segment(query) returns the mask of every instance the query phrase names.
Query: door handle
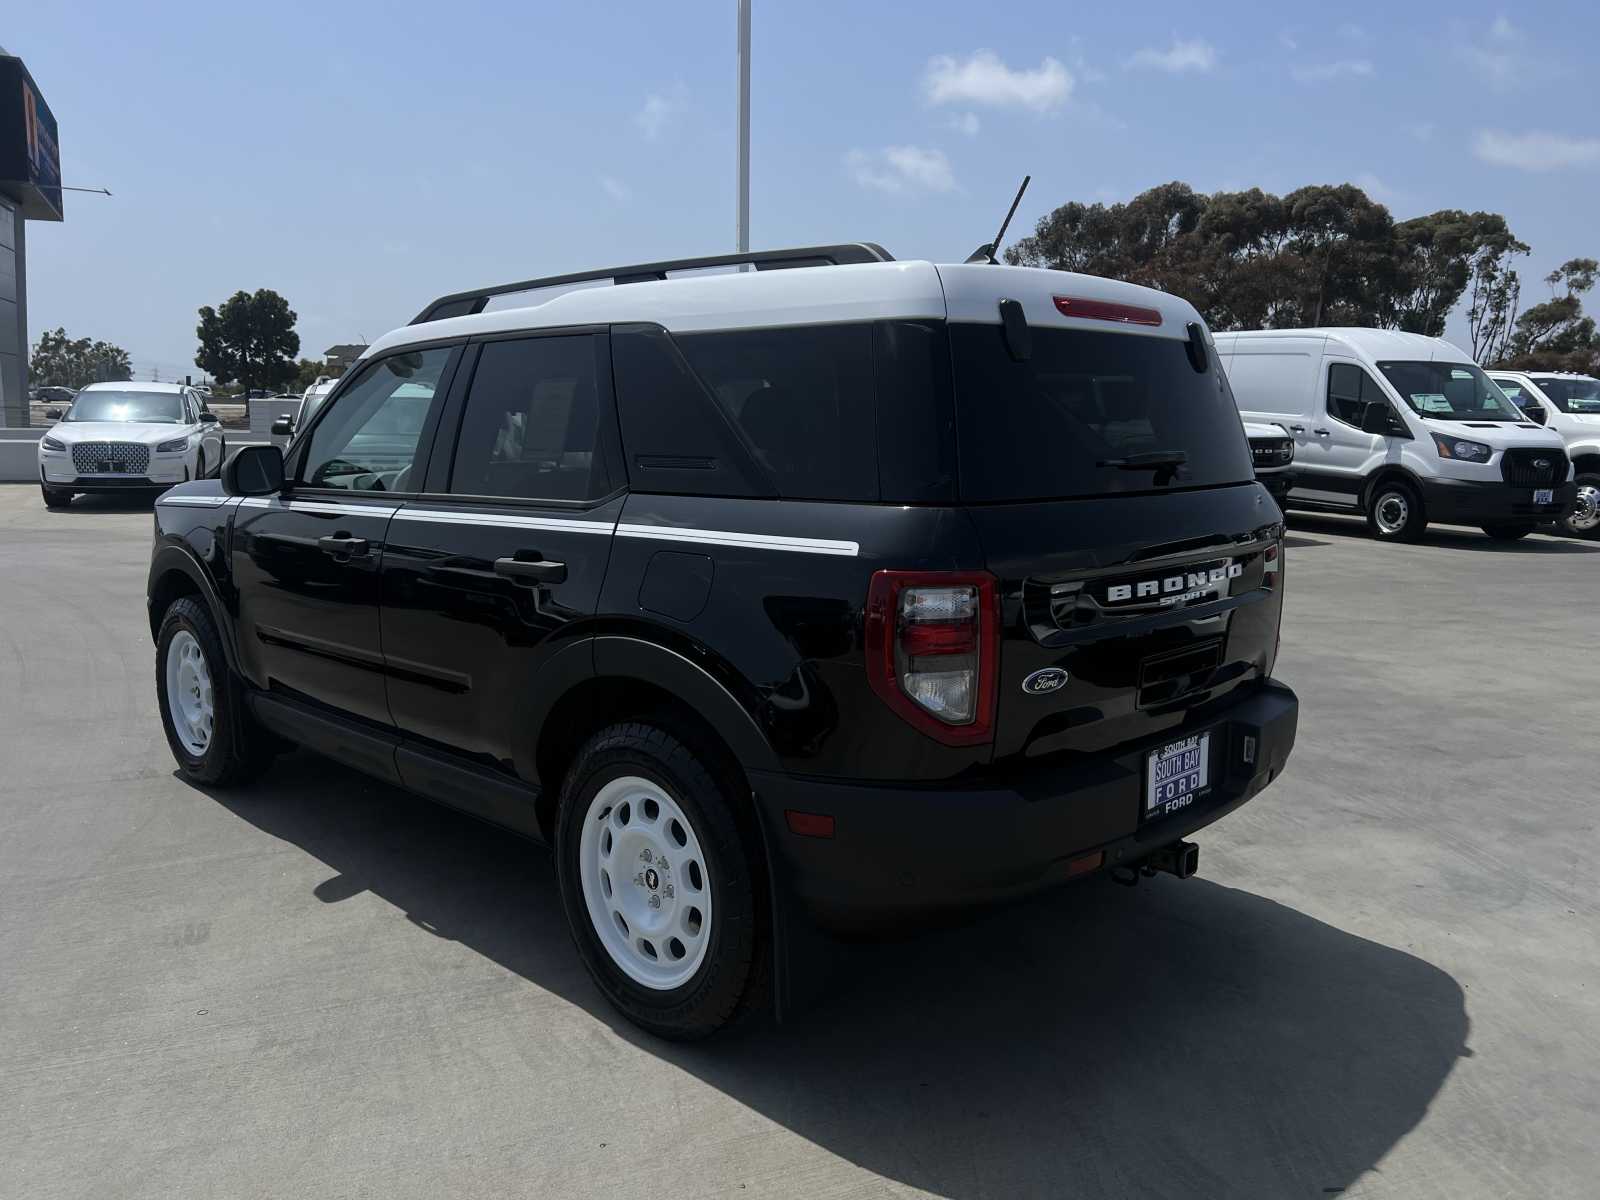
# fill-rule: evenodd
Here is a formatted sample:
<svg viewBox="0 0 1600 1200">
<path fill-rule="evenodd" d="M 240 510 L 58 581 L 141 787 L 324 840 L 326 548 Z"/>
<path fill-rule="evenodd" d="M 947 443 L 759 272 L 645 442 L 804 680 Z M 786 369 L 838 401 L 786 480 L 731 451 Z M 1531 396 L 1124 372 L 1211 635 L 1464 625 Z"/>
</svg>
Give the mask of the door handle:
<svg viewBox="0 0 1600 1200">
<path fill-rule="evenodd" d="M 505 557 L 494 560 L 494 570 L 499 575 L 524 585 L 557 584 L 564 582 L 567 577 L 567 568 L 565 563 L 545 560 L 535 552 L 525 552 L 529 557 Z"/>
<path fill-rule="evenodd" d="M 1291 432 L 1298 434 L 1303 434 L 1306 432 L 1306 428 L 1302 425 L 1293 425 L 1289 427 Z"/>
<path fill-rule="evenodd" d="M 1326 429 L 1316 429 L 1312 431 L 1319 437 L 1326 437 L 1331 436 L 1330 431 Z"/>
<path fill-rule="evenodd" d="M 354 537 L 344 532 L 338 532 L 332 535 L 319 537 L 316 542 L 321 550 L 335 556 L 354 556 L 365 555 L 370 547 L 367 539 Z"/>
</svg>

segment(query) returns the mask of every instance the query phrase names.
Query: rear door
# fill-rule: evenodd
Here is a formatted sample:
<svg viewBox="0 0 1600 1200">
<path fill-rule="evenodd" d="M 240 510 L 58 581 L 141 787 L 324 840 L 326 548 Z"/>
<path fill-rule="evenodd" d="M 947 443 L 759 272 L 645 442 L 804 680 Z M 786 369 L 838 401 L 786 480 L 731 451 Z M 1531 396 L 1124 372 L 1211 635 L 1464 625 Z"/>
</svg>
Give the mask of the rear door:
<svg viewBox="0 0 1600 1200">
<path fill-rule="evenodd" d="M 617 459 L 607 336 L 602 330 L 502 338 L 473 345 L 441 427 L 425 494 L 404 502 L 390 528 L 382 570 L 382 641 L 388 669 L 389 709 L 402 732 L 478 758 L 483 765 L 532 777 L 532 762 L 518 757 L 532 745 L 525 714 L 548 679 L 543 673 L 595 611 L 624 494 Z"/>
<path fill-rule="evenodd" d="M 238 591 L 240 655 L 245 674 L 256 686 L 308 700 L 375 723 L 390 725 L 379 633 L 379 571 L 390 523 L 401 499 L 425 465 L 425 446 L 459 352 L 457 347 L 437 346 L 384 357 L 369 364 L 350 382 L 286 464 L 289 483 L 278 497 L 248 497 L 240 502 L 231 543 L 232 574 Z"/>
<path fill-rule="evenodd" d="M 1226 378 L 1213 354 L 1197 372 L 1180 337 L 1050 325 L 1038 320 L 1031 327 L 1031 356 L 1016 362 L 998 326 L 951 323 L 958 416 L 961 493 L 1001 591 L 1002 627 L 995 762 L 1090 753 L 1148 741 L 1197 722 L 1228 693 L 1267 677 L 1277 649 L 1279 512 L 1254 478 L 1251 459 Z"/>
</svg>

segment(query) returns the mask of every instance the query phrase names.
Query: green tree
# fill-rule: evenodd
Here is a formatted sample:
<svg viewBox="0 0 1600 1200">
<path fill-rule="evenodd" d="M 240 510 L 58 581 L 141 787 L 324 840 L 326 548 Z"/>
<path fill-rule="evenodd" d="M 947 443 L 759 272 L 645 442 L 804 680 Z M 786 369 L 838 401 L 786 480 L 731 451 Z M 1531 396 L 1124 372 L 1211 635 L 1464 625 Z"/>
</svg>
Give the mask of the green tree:
<svg viewBox="0 0 1600 1200">
<path fill-rule="evenodd" d="M 218 308 L 203 306 L 199 311 L 197 365 L 221 383 L 239 382 L 243 387 L 281 389 L 296 376 L 300 338 L 294 330 L 296 315 L 282 296 L 268 288 L 251 293 L 238 291 Z"/>
<path fill-rule="evenodd" d="M 88 338 L 72 339 L 67 336 L 64 327 L 42 333 L 30 352 L 29 373 L 32 380 L 41 385 L 55 385 L 80 388 L 90 383 L 124 381 L 131 378 L 131 365 L 128 353 L 120 347 L 101 341 L 94 341 Z"/>
<path fill-rule="evenodd" d="M 1383 291 L 1384 310 L 1381 314 L 1381 326 L 1437 337 L 1443 335 L 1449 314 L 1456 309 L 1470 282 L 1489 283 L 1506 278 L 1504 264 L 1513 254 L 1525 254 L 1529 248 L 1512 235 L 1503 216 L 1493 213 L 1444 210 L 1396 224 L 1388 285 Z M 1508 276 L 1514 286 L 1515 271 Z"/>
<path fill-rule="evenodd" d="M 1564 370 L 1591 373 L 1600 367 L 1600 335 L 1594 318 L 1583 314 L 1582 296 L 1592 290 L 1600 273 L 1600 261 L 1590 258 L 1574 258 L 1561 265 L 1544 279 L 1553 292 L 1550 300 L 1531 307 L 1521 314 L 1506 345 L 1504 359 L 1496 365 L 1525 370 Z"/>
</svg>

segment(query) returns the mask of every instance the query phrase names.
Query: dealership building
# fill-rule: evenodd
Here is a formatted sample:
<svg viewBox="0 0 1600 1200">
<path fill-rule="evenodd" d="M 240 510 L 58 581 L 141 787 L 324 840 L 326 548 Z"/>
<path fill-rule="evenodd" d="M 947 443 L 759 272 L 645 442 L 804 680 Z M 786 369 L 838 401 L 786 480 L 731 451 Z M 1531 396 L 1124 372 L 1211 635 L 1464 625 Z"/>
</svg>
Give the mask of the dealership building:
<svg viewBox="0 0 1600 1200">
<path fill-rule="evenodd" d="M 26 222 L 32 220 L 61 221 L 63 210 L 57 123 L 22 60 L 0 48 L 0 427 L 29 425 L 27 362 L 28 344 L 26 310 Z"/>
</svg>

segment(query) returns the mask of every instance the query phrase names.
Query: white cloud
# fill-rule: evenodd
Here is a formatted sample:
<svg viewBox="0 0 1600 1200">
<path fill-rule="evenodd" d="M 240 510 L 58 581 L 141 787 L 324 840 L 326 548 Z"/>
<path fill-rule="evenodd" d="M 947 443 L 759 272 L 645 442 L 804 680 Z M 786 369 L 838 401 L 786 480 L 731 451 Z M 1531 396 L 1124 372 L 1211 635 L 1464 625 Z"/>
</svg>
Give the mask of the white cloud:
<svg viewBox="0 0 1600 1200">
<path fill-rule="evenodd" d="M 849 152 L 845 161 L 857 183 L 863 187 L 896 194 L 915 191 L 948 192 L 956 187 L 950 162 L 942 150 L 912 146 L 890 146 L 878 151 L 869 152 L 857 149 Z"/>
<path fill-rule="evenodd" d="M 1429 121 L 1411 123 L 1405 127 L 1407 132 L 1418 141 L 1426 142 L 1431 140 L 1436 130 L 1436 123 Z"/>
<path fill-rule="evenodd" d="M 1347 77 L 1368 77 L 1374 74 L 1373 64 L 1367 59 L 1353 59 L 1314 64 L 1302 64 L 1291 67 L 1291 75 L 1297 82 L 1306 83 L 1324 82 Z"/>
<path fill-rule="evenodd" d="M 1059 60 L 1047 56 L 1037 68 L 1011 69 L 991 50 L 979 50 L 964 62 L 946 54 L 931 58 L 924 72 L 923 87 L 928 102 L 934 104 L 968 104 L 995 107 L 1020 107 L 1044 113 L 1060 108 L 1073 93 L 1074 77 Z"/>
<path fill-rule="evenodd" d="M 614 202 L 625 203 L 631 198 L 631 190 L 623 183 L 611 175 L 602 175 L 599 181 L 602 189 Z"/>
<path fill-rule="evenodd" d="M 969 137 L 976 137 L 981 130 L 981 122 L 977 115 L 971 112 L 966 112 L 951 117 L 947 123 L 951 130 Z"/>
<path fill-rule="evenodd" d="M 1279 43 L 1286 49 L 1290 51 L 1297 51 L 1299 48 L 1299 40 L 1290 32 L 1286 31 L 1279 34 Z"/>
<path fill-rule="evenodd" d="M 1525 35 L 1502 14 L 1493 22 L 1484 40 L 1464 43 L 1457 47 L 1457 56 L 1474 69 L 1496 90 L 1506 90 L 1516 84 L 1526 75 L 1545 77 L 1544 73 L 1537 72 L 1536 64 L 1525 52 Z"/>
<path fill-rule="evenodd" d="M 648 94 L 641 109 L 635 114 L 634 120 L 648 140 L 657 140 L 671 123 L 688 108 L 688 88 L 680 81 L 666 92 Z"/>
<path fill-rule="evenodd" d="M 1143 48 L 1129 58 L 1126 65 L 1133 67 L 1154 69 L 1176 74 L 1191 71 L 1205 73 L 1214 69 L 1219 55 L 1215 47 L 1203 39 L 1181 40 L 1175 36 L 1171 46 L 1165 50 L 1152 47 Z"/>
<path fill-rule="evenodd" d="M 1478 134 L 1474 144 L 1474 151 L 1478 158 L 1490 164 L 1530 171 L 1544 171 L 1600 164 L 1600 138 L 1581 138 L 1541 131 L 1532 131 L 1516 134 L 1486 129 Z"/>
</svg>

